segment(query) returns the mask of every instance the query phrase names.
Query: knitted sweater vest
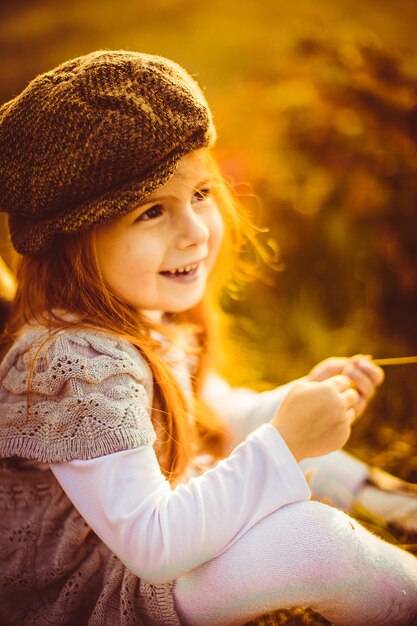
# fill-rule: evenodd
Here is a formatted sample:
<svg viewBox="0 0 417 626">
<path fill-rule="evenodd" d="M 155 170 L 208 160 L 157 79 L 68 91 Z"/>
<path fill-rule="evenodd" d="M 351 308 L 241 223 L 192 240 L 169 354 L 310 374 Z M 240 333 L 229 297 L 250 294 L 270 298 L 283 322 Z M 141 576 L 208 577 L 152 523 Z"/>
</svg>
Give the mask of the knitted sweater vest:
<svg viewBox="0 0 417 626">
<path fill-rule="evenodd" d="M 61 331 L 57 334 L 39 327 L 27 327 L 0 363 L 0 626 L 129 626 L 142 624 L 179 625 L 172 594 L 173 582 L 155 585 L 147 583 L 132 574 L 88 526 L 66 495 L 47 465 L 31 462 L 52 463 L 77 459 L 88 459 L 155 442 L 156 434 L 150 416 L 152 400 L 152 378 L 149 368 L 137 350 L 129 343 L 94 330 Z M 32 368 L 33 360 L 40 347 Z"/>
</svg>

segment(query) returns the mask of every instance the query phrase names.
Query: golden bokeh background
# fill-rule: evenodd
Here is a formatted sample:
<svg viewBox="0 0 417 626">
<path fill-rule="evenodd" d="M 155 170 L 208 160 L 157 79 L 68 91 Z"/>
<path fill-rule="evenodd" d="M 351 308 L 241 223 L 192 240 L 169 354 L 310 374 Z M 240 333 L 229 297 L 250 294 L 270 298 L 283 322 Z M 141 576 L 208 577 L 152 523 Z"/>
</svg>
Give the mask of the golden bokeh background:
<svg viewBox="0 0 417 626">
<path fill-rule="evenodd" d="M 213 111 L 219 135 L 216 152 L 224 172 L 256 219 L 270 228 L 263 241 L 275 247 L 281 262 L 280 272 L 265 268 L 263 281 L 244 285 L 237 300 L 225 290 L 220 298 L 229 339 L 222 342 L 219 366 L 232 383 L 264 388 L 303 374 L 315 363 L 326 356 L 362 353 L 378 357 L 417 354 L 417 37 L 417 4 L 414 0 L 297 0 L 292 3 L 269 0 L 215 0 L 204 3 L 191 0 L 91 1 L 17 0 L 2 9 L 0 28 L 1 81 L 0 98 L 2 103 L 21 91 L 32 77 L 70 58 L 101 48 L 121 48 L 164 55 L 186 66 L 204 88 Z M 367 461 L 378 464 L 408 480 L 417 482 L 417 365 L 387 367 L 385 385 L 361 421 L 355 427 L 348 448 Z M 1 223 L 0 254 L 10 263 L 4 218 Z"/>
</svg>

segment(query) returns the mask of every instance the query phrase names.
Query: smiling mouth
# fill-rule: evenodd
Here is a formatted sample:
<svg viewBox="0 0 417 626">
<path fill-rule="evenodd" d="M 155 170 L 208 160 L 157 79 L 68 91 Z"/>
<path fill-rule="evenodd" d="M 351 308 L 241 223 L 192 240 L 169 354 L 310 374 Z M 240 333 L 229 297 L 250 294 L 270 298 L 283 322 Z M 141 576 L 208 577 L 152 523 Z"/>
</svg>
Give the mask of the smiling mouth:
<svg viewBox="0 0 417 626">
<path fill-rule="evenodd" d="M 160 274 L 167 276 L 191 276 L 195 274 L 198 268 L 200 263 L 196 263 L 180 267 L 173 270 L 161 271 Z"/>
</svg>

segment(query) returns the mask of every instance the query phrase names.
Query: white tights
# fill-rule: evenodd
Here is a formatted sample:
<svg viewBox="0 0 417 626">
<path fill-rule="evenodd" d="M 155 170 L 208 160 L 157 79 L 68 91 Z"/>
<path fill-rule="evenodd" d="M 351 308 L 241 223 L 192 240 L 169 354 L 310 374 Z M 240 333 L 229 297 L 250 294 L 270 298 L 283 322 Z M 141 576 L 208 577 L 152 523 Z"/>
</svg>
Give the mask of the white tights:
<svg viewBox="0 0 417 626">
<path fill-rule="evenodd" d="M 178 578 L 174 585 L 174 601 L 182 624 L 193 626 L 218 626 L 241 625 L 269 611 L 294 607 L 312 608 L 337 625 L 391 626 L 417 624 L 417 558 L 379 539 L 341 511 L 317 502 L 307 501 L 286 506 L 269 515 L 256 524 L 222 554 Z"/>
</svg>

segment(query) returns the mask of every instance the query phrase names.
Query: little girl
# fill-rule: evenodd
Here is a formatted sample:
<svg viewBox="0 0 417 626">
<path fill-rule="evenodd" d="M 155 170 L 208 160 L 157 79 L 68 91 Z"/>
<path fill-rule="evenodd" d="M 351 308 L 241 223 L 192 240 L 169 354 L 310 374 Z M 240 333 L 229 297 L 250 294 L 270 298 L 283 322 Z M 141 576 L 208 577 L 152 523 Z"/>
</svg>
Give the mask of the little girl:
<svg viewBox="0 0 417 626">
<path fill-rule="evenodd" d="M 364 357 L 321 363 L 305 378 L 281 388 L 268 419 L 243 426 L 231 418 L 228 430 L 200 399 L 205 396 L 220 415 L 223 401 L 214 397 L 202 374 L 209 348 L 205 310 L 214 266 L 223 274 L 228 268 L 227 249 L 239 247 L 239 228 L 249 229 L 238 215 L 208 151 L 216 136 L 207 102 L 193 79 L 179 65 L 160 57 L 124 51 L 99 51 L 70 61 L 32 81 L 22 93 L 0 109 L 0 168 L 1 210 L 8 212 L 11 241 L 19 254 L 18 289 L 4 335 L 0 376 L 1 540 L 0 626 L 177 624 L 216 625 L 243 624 L 268 611 L 299 606 L 314 609 L 336 624 L 417 624 L 417 561 L 413 556 L 377 538 L 341 511 L 309 500 L 310 491 L 298 462 L 337 450 L 347 441 L 352 423 L 383 378 L 380 370 Z M 240 443 L 234 440 L 233 429 L 240 430 Z"/>
</svg>

